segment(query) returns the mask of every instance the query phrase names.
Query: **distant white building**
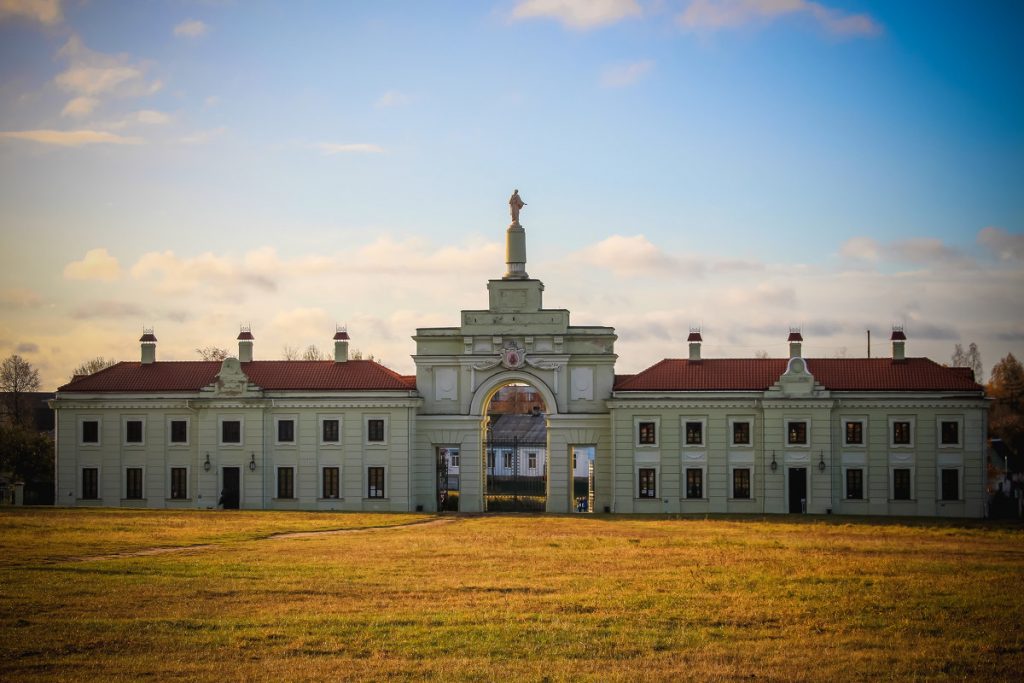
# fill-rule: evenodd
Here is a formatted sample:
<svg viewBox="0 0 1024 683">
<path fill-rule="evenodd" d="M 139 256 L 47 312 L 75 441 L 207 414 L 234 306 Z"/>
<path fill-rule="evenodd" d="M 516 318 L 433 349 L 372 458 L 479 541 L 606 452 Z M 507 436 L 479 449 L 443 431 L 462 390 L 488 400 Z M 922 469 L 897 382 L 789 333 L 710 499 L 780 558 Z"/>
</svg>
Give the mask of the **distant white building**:
<svg viewBox="0 0 1024 683">
<path fill-rule="evenodd" d="M 985 503 L 986 404 L 982 388 L 966 370 L 906 356 L 904 331 L 893 330 L 891 358 L 805 359 L 800 332 L 792 329 L 784 358 L 705 359 L 701 331 L 692 330 L 682 358 L 666 359 L 635 375 L 615 375 L 615 331 L 612 327 L 570 325 L 568 310 L 542 307 L 543 283 L 526 275 L 525 230 L 515 222 L 508 228 L 507 273 L 489 282 L 487 308 L 461 311 L 458 326 L 416 329 L 415 376 L 402 376 L 372 361 L 349 359 L 347 332 L 337 331 L 333 361 L 275 361 L 255 359 L 253 333 L 244 329 L 238 338 L 238 356 L 221 362 L 156 360 L 157 337 L 149 330 L 141 338 L 141 360 L 119 364 L 61 387 L 52 403 L 57 415 L 57 505 L 177 508 L 239 507 L 250 509 L 436 510 L 455 478 L 459 510 L 480 512 L 500 498 L 518 498 L 517 481 L 541 477 L 540 499 L 549 512 L 575 510 L 582 478 L 594 510 L 618 513 L 817 513 L 980 517 Z M 543 415 L 502 417 L 527 422 L 543 437 L 524 437 L 512 446 L 488 433 L 488 406 L 497 392 L 508 385 L 528 385 L 543 399 Z"/>
</svg>

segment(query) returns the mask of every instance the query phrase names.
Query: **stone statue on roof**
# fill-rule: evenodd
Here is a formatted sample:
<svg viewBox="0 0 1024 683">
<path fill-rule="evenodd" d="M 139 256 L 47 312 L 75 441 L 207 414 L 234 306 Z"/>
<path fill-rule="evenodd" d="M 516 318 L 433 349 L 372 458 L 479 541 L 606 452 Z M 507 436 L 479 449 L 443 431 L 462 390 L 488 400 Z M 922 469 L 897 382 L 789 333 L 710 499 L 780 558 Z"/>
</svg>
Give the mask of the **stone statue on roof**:
<svg viewBox="0 0 1024 683">
<path fill-rule="evenodd" d="M 518 224 L 520 211 L 526 204 L 518 194 L 518 189 L 515 189 L 509 200 L 510 210 L 513 225 L 514 224 Z"/>
</svg>

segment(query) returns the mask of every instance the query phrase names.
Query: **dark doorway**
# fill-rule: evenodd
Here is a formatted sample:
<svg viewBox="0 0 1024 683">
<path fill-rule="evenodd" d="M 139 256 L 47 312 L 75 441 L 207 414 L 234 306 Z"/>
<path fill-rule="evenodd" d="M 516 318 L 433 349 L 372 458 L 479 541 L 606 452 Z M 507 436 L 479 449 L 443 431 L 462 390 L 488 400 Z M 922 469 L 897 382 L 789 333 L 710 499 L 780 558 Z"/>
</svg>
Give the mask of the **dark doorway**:
<svg viewBox="0 0 1024 683">
<path fill-rule="evenodd" d="M 224 509 L 239 509 L 240 503 L 240 468 L 236 467 L 223 467 L 222 472 L 223 485 L 222 488 L 222 505 Z"/>
<path fill-rule="evenodd" d="M 788 472 L 789 498 L 789 513 L 802 513 L 806 512 L 807 485 L 807 468 L 789 468 Z"/>
<path fill-rule="evenodd" d="M 436 468 L 437 476 L 437 511 L 459 511 L 459 499 L 460 477 L 459 473 L 461 453 L 459 447 L 438 447 L 437 452 Z"/>
</svg>

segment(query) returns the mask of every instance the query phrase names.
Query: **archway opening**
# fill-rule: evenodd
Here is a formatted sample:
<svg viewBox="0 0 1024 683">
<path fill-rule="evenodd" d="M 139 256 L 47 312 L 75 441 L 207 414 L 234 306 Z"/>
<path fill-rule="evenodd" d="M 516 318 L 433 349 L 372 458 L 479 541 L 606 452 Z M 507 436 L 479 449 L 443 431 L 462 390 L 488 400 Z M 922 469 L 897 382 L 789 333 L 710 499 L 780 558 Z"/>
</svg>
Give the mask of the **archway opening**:
<svg viewBox="0 0 1024 683">
<path fill-rule="evenodd" d="M 547 502 L 550 453 L 548 434 L 547 406 L 542 395 L 536 388 L 522 382 L 510 382 L 496 388 L 485 405 L 482 440 L 485 478 L 484 508 L 488 511 L 515 512 L 544 512 Z"/>
</svg>

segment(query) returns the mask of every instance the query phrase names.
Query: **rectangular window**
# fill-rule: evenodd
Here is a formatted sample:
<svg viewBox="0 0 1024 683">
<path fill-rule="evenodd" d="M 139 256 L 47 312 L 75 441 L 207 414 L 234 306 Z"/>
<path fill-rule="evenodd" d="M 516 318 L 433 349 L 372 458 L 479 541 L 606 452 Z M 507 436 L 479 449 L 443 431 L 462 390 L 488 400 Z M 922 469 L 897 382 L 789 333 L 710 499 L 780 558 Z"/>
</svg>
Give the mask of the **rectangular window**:
<svg viewBox="0 0 1024 683">
<path fill-rule="evenodd" d="M 537 454 L 534 452 L 529 452 L 528 455 L 528 468 L 531 470 L 537 470 Z M 574 461 L 573 466 L 575 469 L 575 453 L 574 456 Z"/>
<path fill-rule="evenodd" d="M 954 501 L 960 499 L 959 484 L 959 469 L 941 469 L 941 499 L 945 501 Z"/>
<path fill-rule="evenodd" d="M 369 419 L 367 422 L 367 440 L 370 442 L 374 442 L 379 443 L 384 442 L 384 419 Z"/>
<path fill-rule="evenodd" d="M 282 419 L 277 421 L 277 443 L 294 443 L 295 439 L 295 425 L 294 420 L 288 419 Z"/>
<path fill-rule="evenodd" d="M 339 419 L 324 419 L 322 422 L 322 442 L 327 443 L 338 443 L 340 439 Z"/>
<path fill-rule="evenodd" d="M 893 496 L 894 500 L 911 500 L 911 470 L 908 468 L 895 468 L 892 470 L 893 482 Z"/>
<path fill-rule="evenodd" d="M 448 449 L 448 452 L 450 460 L 450 467 L 459 467 L 460 461 L 460 453 L 459 449 Z"/>
<path fill-rule="evenodd" d="M 732 443 L 735 445 L 750 445 L 750 423 L 745 421 L 743 422 L 733 422 L 733 438 Z"/>
<path fill-rule="evenodd" d="M 656 498 L 656 468 L 640 468 L 638 472 L 639 486 L 639 498 Z"/>
<path fill-rule="evenodd" d="M 863 445 L 863 423 L 859 421 L 848 421 L 844 424 L 846 425 L 845 436 L 845 443 L 848 445 Z"/>
<path fill-rule="evenodd" d="M 507 470 L 513 468 L 513 458 L 511 452 L 504 452 L 503 455 L 503 467 Z"/>
<path fill-rule="evenodd" d="M 188 488 L 187 485 L 187 468 L 183 467 L 172 467 L 170 470 L 171 486 L 170 499 L 182 500 L 187 499 Z"/>
<path fill-rule="evenodd" d="M 733 499 L 750 499 L 751 495 L 750 490 L 750 468 L 735 468 L 733 471 Z"/>
<path fill-rule="evenodd" d="M 368 467 L 367 472 L 368 489 L 367 498 L 385 498 L 385 467 Z"/>
<path fill-rule="evenodd" d="M 340 494 L 340 467 L 324 467 L 322 471 L 323 485 L 322 497 L 326 499 L 338 499 Z"/>
<path fill-rule="evenodd" d="M 140 467 L 130 467 L 125 470 L 126 482 L 126 487 L 125 498 L 137 500 L 143 498 L 143 469 Z"/>
<path fill-rule="evenodd" d="M 846 469 L 846 499 L 859 500 L 864 498 L 863 491 L 863 469 L 855 468 Z"/>
<path fill-rule="evenodd" d="M 143 422 L 140 420 L 129 420 L 125 422 L 125 443 L 132 444 L 139 444 L 143 443 Z"/>
<path fill-rule="evenodd" d="M 173 444 L 183 444 L 188 442 L 187 425 L 187 421 L 183 420 L 172 420 L 170 423 L 170 442 Z"/>
<path fill-rule="evenodd" d="M 655 422 L 649 422 L 645 421 L 638 423 L 638 443 L 642 445 L 654 445 L 657 443 L 656 436 L 656 426 Z"/>
<path fill-rule="evenodd" d="M 703 498 L 703 470 L 700 468 L 686 468 L 686 498 Z"/>
<path fill-rule="evenodd" d="M 960 443 L 959 432 L 959 421 L 941 421 L 941 445 L 957 445 Z"/>
<path fill-rule="evenodd" d="M 787 443 L 791 445 L 807 445 L 807 423 L 803 421 L 790 421 L 787 425 Z"/>
<path fill-rule="evenodd" d="M 893 444 L 903 445 L 907 445 L 911 444 L 911 427 L 909 421 L 895 421 L 893 424 Z"/>
<path fill-rule="evenodd" d="M 687 445 L 703 445 L 703 422 L 688 422 L 685 423 L 685 437 Z"/>
<path fill-rule="evenodd" d="M 221 424 L 221 442 L 225 444 L 241 444 L 241 422 L 238 420 L 224 420 Z"/>
<path fill-rule="evenodd" d="M 495 455 L 493 451 L 489 451 L 487 454 L 487 468 L 493 470 L 495 466 Z"/>
<path fill-rule="evenodd" d="M 81 440 L 83 444 L 99 444 L 99 422 L 94 420 L 86 420 L 82 422 L 82 436 Z"/>
<path fill-rule="evenodd" d="M 277 467 L 277 499 L 294 499 L 294 467 Z"/>
<path fill-rule="evenodd" d="M 86 467 L 82 469 L 82 491 L 81 498 L 88 500 L 95 500 L 99 499 L 98 486 L 98 468 L 94 467 Z"/>
</svg>

